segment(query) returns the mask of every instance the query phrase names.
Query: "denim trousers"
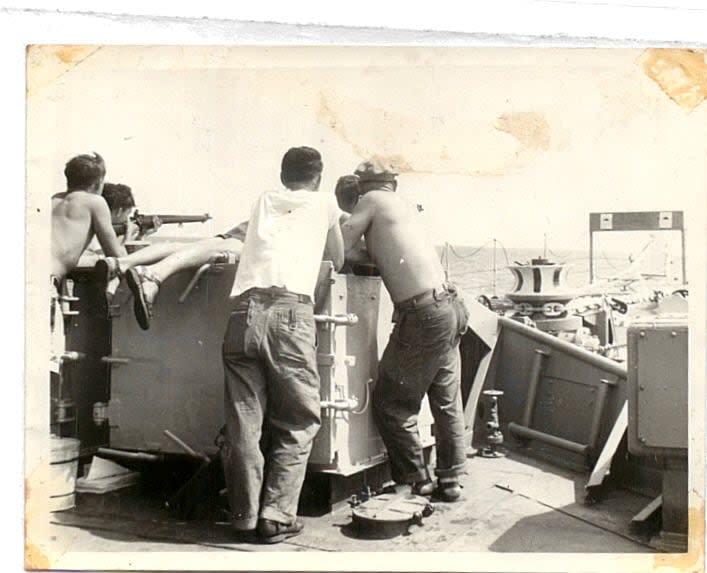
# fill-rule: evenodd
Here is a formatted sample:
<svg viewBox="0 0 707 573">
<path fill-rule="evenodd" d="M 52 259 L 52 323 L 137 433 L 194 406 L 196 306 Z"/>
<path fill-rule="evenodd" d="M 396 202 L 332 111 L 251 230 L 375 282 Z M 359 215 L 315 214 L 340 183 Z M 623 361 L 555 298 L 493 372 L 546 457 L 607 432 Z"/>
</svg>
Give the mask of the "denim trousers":
<svg viewBox="0 0 707 573">
<path fill-rule="evenodd" d="M 316 361 L 316 334 L 312 305 L 308 298 L 280 289 L 250 289 L 235 300 L 225 335 L 222 350 L 225 385 L 225 443 L 221 451 L 232 518 L 233 527 L 239 530 L 253 530 L 259 517 L 286 524 L 294 522 L 313 440 L 320 426 L 320 385 Z"/>
<path fill-rule="evenodd" d="M 423 397 L 427 394 L 434 421 L 436 444 L 436 465 L 435 474 L 439 477 L 455 477 L 464 471 L 466 460 L 462 403 L 459 341 L 467 326 L 468 312 L 462 300 L 455 294 L 448 294 L 421 308 L 407 308 L 396 313 L 397 320 L 379 366 L 379 376 L 373 395 L 373 415 L 387 450 L 393 479 L 398 483 L 413 483 L 428 478 L 418 427 L 418 417 Z"/>
</svg>

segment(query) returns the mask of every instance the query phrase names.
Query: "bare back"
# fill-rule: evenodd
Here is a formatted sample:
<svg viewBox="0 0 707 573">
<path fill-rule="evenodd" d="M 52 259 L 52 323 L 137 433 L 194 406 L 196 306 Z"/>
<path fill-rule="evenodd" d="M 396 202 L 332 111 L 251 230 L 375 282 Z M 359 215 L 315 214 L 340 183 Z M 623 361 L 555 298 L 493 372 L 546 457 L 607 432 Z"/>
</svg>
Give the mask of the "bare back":
<svg viewBox="0 0 707 573">
<path fill-rule="evenodd" d="M 51 274 L 63 277 L 76 266 L 82 254 L 96 233 L 107 256 L 119 256 L 127 254 L 120 244 L 112 228 L 110 212 L 107 204 L 101 196 L 84 191 L 73 191 L 56 194 L 52 197 L 51 230 L 51 251 L 52 255 Z"/>
<path fill-rule="evenodd" d="M 370 191 L 363 196 L 354 210 L 351 217 L 342 227 L 348 246 L 362 226 L 368 253 L 379 269 L 382 278 L 394 302 L 399 302 L 433 288 L 439 287 L 444 282 L 444 273 L 436 251 L 430 242 L 412 206 L 408 204 L 392 192 L 382 191 Z"/>
</svg>

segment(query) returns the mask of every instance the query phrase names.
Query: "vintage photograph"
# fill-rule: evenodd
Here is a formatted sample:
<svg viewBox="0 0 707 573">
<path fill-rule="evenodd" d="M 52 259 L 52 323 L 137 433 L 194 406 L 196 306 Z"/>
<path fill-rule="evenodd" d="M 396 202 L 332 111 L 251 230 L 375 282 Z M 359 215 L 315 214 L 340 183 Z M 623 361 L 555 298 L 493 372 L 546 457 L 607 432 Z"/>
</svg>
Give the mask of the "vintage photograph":
<svg viewBox="0 0 707 573">
<path fill-rule="evenodd" d="M 284 569 L 304 558 L 321 571 L 338 552 L 375 553 L 368 565 L 373 571 L 439 561 L 440 571 L 472 552 L 491 570 L 513 558 L 516 567 L 576 554 L 639 571 L 661 566 L 698 571 L 704 553 L 704 372 L 698 370 L 704 345 L 705 192 L 707 183 L 707 51 L 688 48 L 632 48 L 380 46 L 208 46 L 30 45 L 26 51 L 27 351 L 25 407 L 25 566 L 46 569 L 260 569 L 266 561 Z"/>
</svg>

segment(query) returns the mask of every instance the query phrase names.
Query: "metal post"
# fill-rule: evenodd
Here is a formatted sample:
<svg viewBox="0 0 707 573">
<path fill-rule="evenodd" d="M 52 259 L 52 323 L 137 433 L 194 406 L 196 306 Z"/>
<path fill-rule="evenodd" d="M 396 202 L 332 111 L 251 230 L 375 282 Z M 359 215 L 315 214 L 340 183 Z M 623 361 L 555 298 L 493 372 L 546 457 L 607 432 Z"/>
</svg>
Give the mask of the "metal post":
<svg viewBox="0 0 707 573">
<path fill-rule="evenodd" d="M 556 447 L 584 456 L 586 456 L 588 450 L 588 446 L 584 444 L 580 444 L 576 442 L 552 435 L 520 425 L 511 422 L 508 426 L 510 432 L 516 436 L 521 438 L 541 441 L 549 445 Z"/>
<path fill-rule="evenodd" d="M 493 240 L 494 245 L 493 250 L 493 272 L 492 276 L 493 286 L 493 296 L 495 297 L 497 296 L 496 287 L 496 245 L 497 241 L 495 237 Z"/>
<path fill-rule="evenodd" d="M 590 285 L 594 283 L 594 269 L 593 246 L 593 234 L 594 234 L 593 230 L 590 230 L 589 237 L 589 264 L 590 268 L 589 271 Z M 591 227 L 591 222 L 590 225 Z"/>
<path fill-rule="evenodd" d="M 681 228 L 681 242 L 682 276 L 682 281 L 685 285 L 687 281 L 686 268 L 686 263 L 685 240 L 685 233 L 684 228 Z"/>
<path fill-rule="evenodd" d="M 598 391 L 592 417 L 592 419 L 588 441 L 589 450 L 591 455 L 595 454 L 600 432 L 602 420 L 609 389 L 610 387 L 615 385 L 616 383 L 607 379 L 601 379 L 597 391 Z"/>
<path fill-rule="evenodd" d="M 549 356 L 549 352 L 539 349 L 535 349 L 536 354 L 533 361 L 530 378 L 528 386 L 528 393 L 526 397 L 524 412 L 521 422 L 523 426 L 529 427 L 532 421 L 532 416 L 535 405 L 537 391 L 545 359 Z"/>
</svg>

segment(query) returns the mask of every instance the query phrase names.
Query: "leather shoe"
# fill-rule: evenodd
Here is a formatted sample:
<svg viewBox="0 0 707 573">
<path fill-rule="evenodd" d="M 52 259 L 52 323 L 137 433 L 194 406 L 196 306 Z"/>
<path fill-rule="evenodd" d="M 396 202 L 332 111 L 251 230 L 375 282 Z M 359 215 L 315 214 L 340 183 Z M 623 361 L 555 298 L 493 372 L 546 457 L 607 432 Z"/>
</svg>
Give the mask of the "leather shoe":
<svg viewBox="0 0 707 573">
<path fill-rule="evenodd" d="M 263 518 L 260 518 L 257 523 L 256 532 L 258 538 L 260 542 L 270 544 L 278 543 L 288 538 L 294 537 L 302 532 L 304 525 L 300 519 L 296 519 L 292 524 L 285 524 Z"/>
<path fill-rule="evenodd" d="M 439 483 L 433 494 L 433 497 L 445 502 L 453 502 L 458 500 L 461 496 L 461 485 L 457 482 L 448 482 L 444 483 Z"/>
<path fill-rule="evenodd" d="M 425 496 L 430 495 L 434 492 L 435 488 L 434 483 L 429 479 L 413 483 L 411 487 L 411 493 L 414 495 Z"/>
</svg>

